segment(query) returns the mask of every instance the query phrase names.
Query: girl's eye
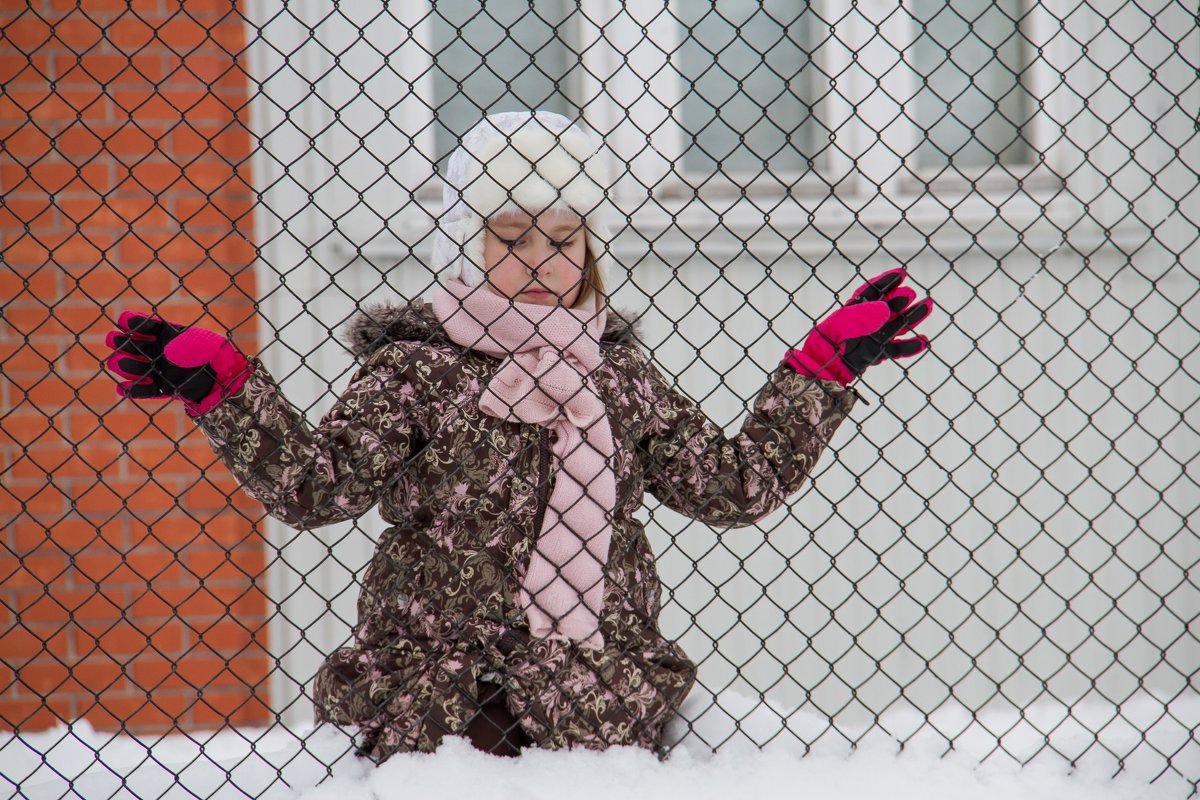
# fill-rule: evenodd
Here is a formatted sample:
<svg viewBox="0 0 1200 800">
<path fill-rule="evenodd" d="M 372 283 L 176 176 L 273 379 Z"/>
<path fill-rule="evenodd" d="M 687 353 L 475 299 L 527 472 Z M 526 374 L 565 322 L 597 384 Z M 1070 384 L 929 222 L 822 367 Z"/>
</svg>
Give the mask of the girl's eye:
<svg viewBox="0 0 1200 800">
<path fill-rule="evenodd" d="M 572 245 L 577 241 L 574 237 L 567 240 L 561 242 L 551 241 L 551 245 L 556 249 L 560 250 Z"/>
<path fill-rule="evenodd" d="M 501 242 L 510 250 L 524 243 L 524 239 L 509 240 L 498 237 Z"/>
</svg>

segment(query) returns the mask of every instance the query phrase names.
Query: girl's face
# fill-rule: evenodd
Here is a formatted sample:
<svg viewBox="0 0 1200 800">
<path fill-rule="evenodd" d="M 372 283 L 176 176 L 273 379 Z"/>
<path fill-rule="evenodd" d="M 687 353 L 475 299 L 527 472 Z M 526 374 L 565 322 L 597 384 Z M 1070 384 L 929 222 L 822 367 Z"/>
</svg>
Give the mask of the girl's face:
<svg viewBox="0 0 1200 800">
<path fill-rule="evenodd" d="M 499 295 L 520 302 L 573 307 L 581 294 L 586 260 L 586 235 L 583 218 L 573 212 L 556 210 L 539 213 L 536 217 L 517 212 L 507 213 L 490 218 L 486 223 L 483 255 L 488 289 Z"/>
</svg>

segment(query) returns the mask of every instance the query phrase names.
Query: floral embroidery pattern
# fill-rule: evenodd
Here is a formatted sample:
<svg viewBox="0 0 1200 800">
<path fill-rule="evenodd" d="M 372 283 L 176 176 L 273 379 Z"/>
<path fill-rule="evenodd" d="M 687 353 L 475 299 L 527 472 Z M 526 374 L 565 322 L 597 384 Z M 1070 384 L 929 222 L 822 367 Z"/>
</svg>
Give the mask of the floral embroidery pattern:
<svg viewBox="0 0 1200 800">
<path fill-rule="evenodd" d="M 728 437 L 662 377 L 616 316 L 603 346 L 605 364 L 592 379 L 607 408 L 616 442 L 613 465 L 618 482 L 603 615 L 604 648 L 594 652 L 567 642 L 532 639 L 514 599 L 533 541 L 540 500 L 548 494 L 540 427 L 497 420 L 479 411 L 479 395 L 500 361 L 450 344 L 424 308 L 370 309 L 351 334 L 363 363 L 338 401 L 315 430 L 308 426 L 260 364 L 240 392 L 199 418 L 203 432 L 245 489 L 274 516 L 300 531 L 354 518 L 377 504 L 387 525 L 361 583 L 354 644 L 330 654 L 314 680 L 317 719 L 360 727 L 360 750 L 379 762 L 398 752 L 434 750 L 444 735 L 462 733 L 477 708 L 481 680 L 501 683 L 510 710 L 536 745 L 551 748 L 632 744 L 653 749 L 695 679 L 695 666 L 658 629 L 661 591 L 653 554 L 636 516 L 648 491 L 670 508 L 715 526 L 749 525 L 780 507 L 804 482 L 853 403 L 853 394 L 835 383 L 806 378 L 783 366 L 769 376 L 737 436 Z"/>
</svg>

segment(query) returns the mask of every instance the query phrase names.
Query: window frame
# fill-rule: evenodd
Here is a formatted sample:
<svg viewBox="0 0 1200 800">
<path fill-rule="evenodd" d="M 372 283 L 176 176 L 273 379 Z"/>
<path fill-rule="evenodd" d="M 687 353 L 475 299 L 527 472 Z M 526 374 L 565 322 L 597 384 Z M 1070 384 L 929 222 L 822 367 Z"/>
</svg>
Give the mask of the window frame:
<svg viewBox="0 0 1200 800">
<path fill-rule="evenodd" d="M 1050 155 L 1056 131 L 1047 119 L 1045 98 L 1051 94 L 1056 83 L 1052 70 L 1044 58 L 1028 58 L 1022 69 L 1023 84 L 1031 103 L 1030 118 L 1021 128 L 1021 136 L 1026 140 L 1030 154 L 1029 161 L 1011 164 L 995 163 L 980 167 L 945 164 L 923 167 L 916 162 L 921 130 L 914 120 L 907 123 L 901 152 L 905 153 L 904 172 L 896 186 L 902 196 L 928 192 L 977 192 L 1002 198 L 1020 190 L 1045 194 L 1060 189 L 1064 183 Z M 1021 11 L 1017 29 L 1025 41 L 1026 52 L 1042 50 L 1038 42 L 1051 40 L 1054 34 L 1046 17 L 1049 9 L 1057 4 L 1052 0 L 1019 0 Z M 907 86 L 904 96 L 913 104 L 918 90 L 918 73 L 911 60 L 912 46 L 920 32 L 916 21 L 910 14 L 905 20 L 908 31 L 903 51 Z"/>
</svg>

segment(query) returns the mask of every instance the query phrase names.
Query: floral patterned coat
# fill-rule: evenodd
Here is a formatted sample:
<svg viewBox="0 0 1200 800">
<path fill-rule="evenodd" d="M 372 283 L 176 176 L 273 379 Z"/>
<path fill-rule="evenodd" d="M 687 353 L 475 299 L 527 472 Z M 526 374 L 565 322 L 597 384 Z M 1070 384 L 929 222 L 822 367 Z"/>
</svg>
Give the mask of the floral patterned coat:
<svg viewBox="0 0 1200 800">
<path fill-rule="evenodd" d="M 396 752 L 433 750 L 445 734 L 460 734 L 477 710 L 482 681 L 500 684 L 508 708 L 535 744 L 547 748 L 633 744 L 654 749 L 695 679 L 695 666 L 659 631 L 660 584 L 646 534 L 635 516 L 648 492 L 672 509 L 717 527 L 749 525 L 776 509 L 799 489 L 853 403 L 853 394 L 836 383 L 806 378 L 782 366 L 770 375 L 737 437 L 728 437 L 662 377 L 639 346 L 627 321 L 612 313 L 601 346 L 604 364 L 592 378 L 607 408 L 615 441 L 614 466 L 618 485 L 602 618 L 603 650 L 532 638 L 514 597 L 538 533 L 554 474 L 547 428 L 493 419 L 479 410 L 479 394 L 501 362 L 450 342 L 426 305 L 370 308 L 347 327 L 349 344 L 363 362 L 345 392 L 314 431 L 286 400 L 261 364 L 240 391 L 200 418 L 201 429 L 247 491 L 283 523 L 302 530 L 356 518 L 377 504 L 388 525 L 363 578 L 353 645 L 330 654 L 314 681 L 317 719 L 359 726 L 361 751 L 380 762 Z"/>
</svg>

